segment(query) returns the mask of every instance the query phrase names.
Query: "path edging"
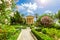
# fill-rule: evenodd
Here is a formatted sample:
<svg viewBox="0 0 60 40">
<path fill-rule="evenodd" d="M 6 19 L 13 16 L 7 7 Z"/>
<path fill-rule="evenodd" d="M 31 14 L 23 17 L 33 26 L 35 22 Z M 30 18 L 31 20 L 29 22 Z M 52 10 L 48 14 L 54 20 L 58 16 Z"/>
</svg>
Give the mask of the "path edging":
<svg viewBox="0 0 60 40">
<path fill-rule="evenodd" d="M 18 37 L 17 40 L 19 40 L 22 34 L 22 32 L 21 32 Z"/>
<path fill-rule="evenodd" d="M 34 40 L 38 40 L 37 39 L 32 32 L 30 32 L 32 36 L 34 39 Z"/>
</svg>

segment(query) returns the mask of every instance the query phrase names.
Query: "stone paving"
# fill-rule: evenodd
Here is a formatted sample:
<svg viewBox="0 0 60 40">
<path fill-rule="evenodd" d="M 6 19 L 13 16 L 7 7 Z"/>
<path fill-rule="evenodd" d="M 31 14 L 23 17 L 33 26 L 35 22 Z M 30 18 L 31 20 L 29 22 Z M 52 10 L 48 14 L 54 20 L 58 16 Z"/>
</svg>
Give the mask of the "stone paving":
<svg viewBox="0 0 60 40">
<path fill-rule="evenodd" d="M 21 34 L 18 40 L 34 40 L 34 39 L 31 34 L 30 31 L 31 33 L 31 29 L 29 27 L 26 29 L 22 29 Z"/>
</svg>

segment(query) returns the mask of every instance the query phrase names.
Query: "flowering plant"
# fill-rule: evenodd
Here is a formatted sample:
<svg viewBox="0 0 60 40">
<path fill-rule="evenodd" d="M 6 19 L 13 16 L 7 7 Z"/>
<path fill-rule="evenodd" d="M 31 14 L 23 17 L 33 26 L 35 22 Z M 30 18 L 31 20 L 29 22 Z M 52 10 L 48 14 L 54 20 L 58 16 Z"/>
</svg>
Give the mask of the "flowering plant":
<svg viewBox="0 0 60 40">
<path fill-rule="evenodd" d="M 50 26 L 53 22 L 53 21 L 49 16 L 45 16 L 41 18 L 41 23 L 45 26 Z"/>
</svg>

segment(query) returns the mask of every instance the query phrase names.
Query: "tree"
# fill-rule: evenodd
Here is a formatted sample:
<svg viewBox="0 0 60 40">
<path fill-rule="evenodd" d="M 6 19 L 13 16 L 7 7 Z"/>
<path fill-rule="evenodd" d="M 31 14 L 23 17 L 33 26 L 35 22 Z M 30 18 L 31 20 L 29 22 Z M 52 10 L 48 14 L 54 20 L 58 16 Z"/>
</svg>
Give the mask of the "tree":
<svg viewBox="0 0 60 40">
<path fill-rule="evenodd" d="M 36 21 L 39 15 L 36 13 L 35 14 L 35 15 Z"/>
<path fill-rule="evenodd" d="M 51 17 L 52 18 L 50 15 L 44 14 L 40 16 L 39 16 L 37 20 L 36 21 L 35 26 L 42 26 L 41 23 L 41 18 L 45 16 Z"/>
<path fill-rule="evenodd" d="M 60 20 L 60 10 L 58 10 L 58 11 L 54 16 L 55 18 Z"/>
<path fill-rule="evenodd" d="M 11 0 L 0 0 L 0 2 L 3 2 L 1 3 L 0 4 L 0 14 L 1 18 L 0 19 L 0 23 L 5 23 L 3 24 L 7 23 L 5 24 L 10 24 L 10 16 L 11 12 L 13 12 L 12 6 L 14 5 L 12 3 L 15 1 Z M 8 20 L 7 21 L 7 22 L 4 21 Z"/>
<path fill-rule="evenodd" d="M 21 13 L 17 11 L 13 14 L 15 15 L 11 17 L 11 24 L 19 24 L 17 23 L 21 24 L 24 24 L 25 22 L 25 18 L 22 18 L 24 17 L 20 14 Z"/>
<path fill-rule="evenodd" d="M 58 17 L 59 20 L 60 18 L 60 11 L 59 9 L 57 16 L 58 14 L 57 18 Z"/>
<path fill-rule="evenodd" d="M 20 15 L 23 17 L 26 15 L 22 14 Z"/>
</svg>

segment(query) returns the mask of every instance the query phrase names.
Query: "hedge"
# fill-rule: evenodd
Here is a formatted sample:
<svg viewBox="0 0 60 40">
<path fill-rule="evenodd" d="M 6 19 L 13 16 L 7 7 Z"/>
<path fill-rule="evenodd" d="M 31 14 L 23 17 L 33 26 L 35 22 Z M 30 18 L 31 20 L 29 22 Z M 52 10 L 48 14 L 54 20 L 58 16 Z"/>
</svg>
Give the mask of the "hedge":
<svg viewBox="0 0 60 40">
<path fill-rule="evenodd" d="M 36 28 L 35 30 L 39 32 L 43 29 L 40 28 Z"/>
<path fill-rule="evenodd" d="M 38 40 L 54 40 L 52 38 L 42 33 L 40 33 L 34 29 L 31 30 L 34 35 L 35 35 Z"/>
</svg>

